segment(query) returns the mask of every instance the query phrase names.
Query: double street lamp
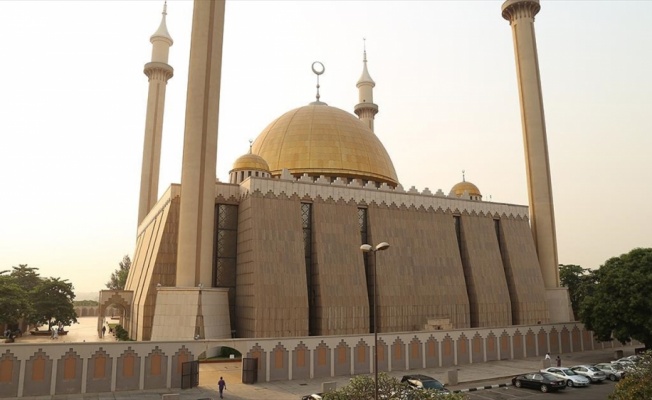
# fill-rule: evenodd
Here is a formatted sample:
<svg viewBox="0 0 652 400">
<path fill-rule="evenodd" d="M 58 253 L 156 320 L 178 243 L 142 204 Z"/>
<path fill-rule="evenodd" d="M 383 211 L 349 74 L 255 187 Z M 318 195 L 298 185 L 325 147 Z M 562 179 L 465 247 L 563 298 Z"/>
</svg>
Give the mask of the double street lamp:
<svg viewBox="0 0 652 400">
<path fill-rule="evenodd" d="M 390 245 L 386 242 L 382 242 L 374 247 L 368 244 L 364 244 L 360 246 L 361 251 L 367 253 L 371 252 L 373 255 L 373 308 L 373 320 L 374 342 L 374 384 L 375 394 L 374 399 L 378 400 L 378 347 L 377 310 L 377 273 L 376 252 L 388 249 Z"/>
</svg>

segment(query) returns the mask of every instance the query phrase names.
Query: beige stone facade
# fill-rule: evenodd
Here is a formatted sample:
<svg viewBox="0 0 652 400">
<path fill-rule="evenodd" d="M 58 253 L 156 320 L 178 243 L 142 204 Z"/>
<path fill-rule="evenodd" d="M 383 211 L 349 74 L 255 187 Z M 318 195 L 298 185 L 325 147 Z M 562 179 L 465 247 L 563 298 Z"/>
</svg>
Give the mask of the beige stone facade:
<svg viewBox="0 0 652 400">
<path fill-rule="evenodd" d="M 347 184 L 325 183 L 305 177 L 297 179 L 286 173 L 285 179 L 248 178 L 239 185 L 219 183 L 215 185 L 215 207 L 225 204 L 233 207 L 237 222 L 232 233 L 235 243 L 221 243 L 226 234 L 216 223 L 212 286 L 228 289 L 229 305 L 224 305 L 236 337 L 291 337 L 296 336 L 362 334 L 370 332 L 373 279 L 372 257 L 366 261 L 359 245 L 384 241 L 392 244 L 388 250 L 377 254 L 378 330 L 382 332 L 422 331 L 431 319 L 445 319 L 455 328 L 492 327 L 548 321 L 545 290 L 527 217 L 528 207 L 498 203 L 481 202 L 422 191 L 366 186 L 354 181 Z M 137 250 L 127 288 L 134 291 L 134 308 L 130 325 L 133 338 L 151 340 L 157 289 L 175 286 L 178 212 L 180 203 L 178 186 L 172 186 L 145 220 L 139 231 Z M 219 264 L 224 248 L 237 247 L 231 264 Z M 364 232 L 361 214 L 366 218 Z"/>
</svg>

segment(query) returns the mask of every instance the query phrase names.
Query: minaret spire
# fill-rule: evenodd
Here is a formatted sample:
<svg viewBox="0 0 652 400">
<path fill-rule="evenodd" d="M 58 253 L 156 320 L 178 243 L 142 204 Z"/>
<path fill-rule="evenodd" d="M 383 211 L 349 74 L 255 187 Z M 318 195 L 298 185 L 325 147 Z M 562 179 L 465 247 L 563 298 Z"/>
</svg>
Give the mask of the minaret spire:
<svg viewBox="0 0 652 400">
<path fill-rule="evenodd" d="M 368 72 L 367 65 L 366 38 L 363 38 L 363 69 L 362 74 L 356 85 L 359 91 L 359 103 L 354 107 L 354 111 L 361 121 L 363 121 L 373 132 L 374 128 L 374 118 L 378 111 L 378 106 L 373 103 L 373 88 L 375 87 L 375 83 Z"/>
<path fill-rule="evenodd" d="M 141 181 L 138 220 L 139 225 L 150 211 L 158 199 L 158 187 L 164 108 L 167 81 L 173 76 L 173 68 L 168 64 L 169 48 L 174 44 L 166 25 L 167 3 L 164 3 L 161 22 L 158 29 L 150 38 L 152 45 L 152 51 L 151 62 L 145 64 L 144 72 L 149 79 L 149 88 L 148 95 L 141 175 Z"/>
</svg>

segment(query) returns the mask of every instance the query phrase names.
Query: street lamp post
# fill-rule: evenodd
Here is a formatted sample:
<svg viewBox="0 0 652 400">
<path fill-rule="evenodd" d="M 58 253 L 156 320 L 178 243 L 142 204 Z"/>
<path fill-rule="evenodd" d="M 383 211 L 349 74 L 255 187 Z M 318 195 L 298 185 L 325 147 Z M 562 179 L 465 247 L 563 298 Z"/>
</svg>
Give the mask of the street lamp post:
<svg viewBox="0 0 652 400">
<path fill-rule="evenodd" d="M 374 247 L 368 244 L 364 244 L 360 246 L 361 251 L 366 253 L 371 252 L 373 255 L 373 318 L 374 344 L 374 384 L 375 394 L 374 399 L 378 400 L 378 343 L 377 314 L 377 282 L 376 253 L 379 251 L 386 250 L 390 245 L 386 242 L 382 242 Z"/>
</svg>

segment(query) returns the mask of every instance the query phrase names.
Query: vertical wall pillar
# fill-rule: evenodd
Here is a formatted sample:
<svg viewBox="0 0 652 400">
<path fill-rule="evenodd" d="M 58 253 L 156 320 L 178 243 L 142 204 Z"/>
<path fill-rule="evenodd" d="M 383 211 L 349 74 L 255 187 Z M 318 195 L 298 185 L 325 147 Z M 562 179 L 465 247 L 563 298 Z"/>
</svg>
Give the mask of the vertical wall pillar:
<svg viewBox="0 0 652 400">
<path fill-rule="evenodd" d="M 221 0 L 196 0 L 194 4 L 187 97 L 181 186 L 181 194 L 176 281 L 176 287 L 195 287 L 200 283 L 210 285 L 212 277 L 212 265 L 214 218 L 218 124 L 225 2 Z"/>
</svg>

